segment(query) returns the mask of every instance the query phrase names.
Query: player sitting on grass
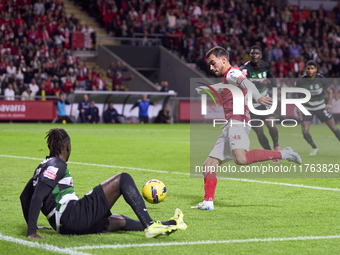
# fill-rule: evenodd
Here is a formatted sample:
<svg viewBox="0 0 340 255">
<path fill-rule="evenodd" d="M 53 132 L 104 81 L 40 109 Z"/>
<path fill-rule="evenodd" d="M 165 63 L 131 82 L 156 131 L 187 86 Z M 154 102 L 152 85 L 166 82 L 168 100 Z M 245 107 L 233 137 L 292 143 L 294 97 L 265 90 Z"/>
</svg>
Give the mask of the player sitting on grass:
<svg viewBox="0 0 340 255">
<path fill-rule="evenodd" d="M 312 122 L 313 116 L 316 115 L 319 120 L 326 123 L 329 128 L 330 128 L 340 142 L 340 132 L 336 125 L 331 112 L 331 107 L 333 96 L 332 90 L 324 76 L 318 73 L 317 72 L 317 65 L 315 61 L 311 60 L 306 63 L 306 74 L 304 75 L 296 81 L 295 86 L 303 88 L 309 90 L 311 94 L 311 99 L 303 106 L 313 115 L 304 115 L 299 109 L 298 112 L 302 120 L 301 125 L 304 139 L 311 145 L 313 149 L 309 155 L 313 156 L 317 154 L 319 150 L 313 141 L 311 136 L 309 133 L 309 129 Z M 324 97 L 324 91 L 328 92 L 328 102 L 326 105 L 326 101 Z"/>
<path fill-rule="evenodd" d="M 223 104 L 225 119 L 229 122 L 223 128 L 222 133 L 218 139 L 208 157 L 203 165 L 204 169 L 210 169 L 213 167 L 217 168 L 221 164 L 233 159 L 236 164 L 241 165 L 246 165 L 262 161 L 277 159 L 284 159 L 290 162 L 301 164 L 301 157 L 289 147 L 280 151 L 276 151 L 259 149 L 254 149 L 249 151 L 250 143 L 249 136 L 250 126 L 243 123 L 250 123 L 249 113 L 248 100 L 244 100 L 244 115 L 233 115 L 233 96 L 230 90 L 220 85 L 210 85 L 220 93 Z M 223 48 L 216 46 L 206 53 L 208 60 L 209 66 L 216 76 L 223 76 L 222 80 L 224 84 L 230 84 L 240 87 L 244 97 L 247 97 L 247 91 L 251 89 L 253 98 L 259 103 L 266 106 L 270 106 L 271 102 L 271 98 L 267 97 L 261 95 L 255 85 L 246 78 L 239 68 L 231 66 L 228 59 L 230 54 Z M 213 210 L 214 208 L 213 202 L 217 181 L 216 175 L 215 171 L 207 171 L 204 177 L 204 184 L 205 194 L 204 201 L 192 207 L 192 209 Z M 203 89 L 197 89 L 197 93 L 202 93 L 202 91 L 210 89 L 206 86 L 202 86 Z"/>
<path fill-rule="evenodd" d="M 46 216 L 52 228 L 61 234 L 87 234 L 113 232 L 120 230 L 131 231 L 144 231 L 146 238 L 152 238 L 164 234 L 169 234 L 179 229 L 185 230 L 187 226 L 183 221 L 183 214 L 180 209 L 175 209 L 175 216 L 168 221 L 162 222 L 152 220 L 148 213 L 144 202 L 132 178 L 129 174 L 125 173 L 118 174 L 99 185 L 89 192 L 81 199 L 76 196 L 73 187 L 73 181 L 66 163 L 68 161 L 71 151 L 71 143 L 70 138 L 64 129 L 52 129 L 46 134 L 47 142 L 50 154 L 36 169 L 33 176 L 27 184 L 20 197 L 23 213 L 28 226 L 27 235 L 28 238 L 45 238 L 36 234 L 37 222 L 40 211 Z M 110 209 L 121 195 L 134 211 L 140 221 L 134 220 L 122 215 L 117 215 L 111 214 Z"/>
</svg>

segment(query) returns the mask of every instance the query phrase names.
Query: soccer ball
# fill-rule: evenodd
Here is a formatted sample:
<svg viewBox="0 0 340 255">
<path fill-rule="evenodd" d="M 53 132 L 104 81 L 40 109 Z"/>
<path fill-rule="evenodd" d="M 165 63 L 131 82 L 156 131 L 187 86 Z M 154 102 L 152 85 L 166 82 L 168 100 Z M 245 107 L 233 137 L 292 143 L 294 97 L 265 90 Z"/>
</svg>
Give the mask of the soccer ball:
<svg viewBox="0 0 340 255">
<path fill-rule="evenodd" d="M 142 195 L 144 199 L 148 202 L 152 204 L 156 204 L 162 202 L 166 196 L 167 192 L 167 190 L 163 182 L 160 181 L 155 179 L 154 179 L 147 181 L 144 185 L 142 189 Z"/>
</svg>

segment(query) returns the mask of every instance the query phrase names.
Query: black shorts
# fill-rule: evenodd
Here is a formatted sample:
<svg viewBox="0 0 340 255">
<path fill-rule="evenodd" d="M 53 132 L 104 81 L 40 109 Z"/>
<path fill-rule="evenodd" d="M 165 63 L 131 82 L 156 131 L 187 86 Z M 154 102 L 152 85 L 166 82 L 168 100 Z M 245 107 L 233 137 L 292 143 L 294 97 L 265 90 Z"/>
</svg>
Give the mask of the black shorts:
<svg viewBox="0 0 340 255">
<path fill-rule="evenodd" d="M 85 234 L 104 233 L 108 231 L 109 223 L 109 219 L 108 219 L 111 214 L 110 210 L 110 206 L 107 200 L 101 185 L 98 185 L 91 191 L 86 194 L 82 199 L 78 200 L 71 200 L 68 204 L 60 219 L 61 226 L 59 232 L 61 234 L 76 234 L 78 235 Z"/>
<path fill-rule="evenodd" d="M 139 114 L 139 120 L 140 122 L 149 123 L 149 117 L 147 116 L 140 116 Z"/>
<path fill-rule="evenodd" d="M 263 116 L 254 114 L 255 113 L 250 112 L 250 115 L 251 119 L 259 119 L 263 120 L 271 118 L 275 117 L 274 116 L 274 114 L 267 115 Z M 265 110 L 269 109 L 266 107 L 268 106 L 262 105 L 259 106 L 254 109 L 259 110 Z"/>
<path fill-rule="evenodd" d="M 320 109 L 315 111 L 307 110 L 313 115 L 303 115 L 302 120 L 303 121 L 312 121 L 314 115 L 316 115 L 318 119 L 322 122 L 326 122 L 331 119 L 333 118 L 332 113 L 328 111 L 325 109 Z"/>
<path fill-rule="evenodd" d="M 262 124 L 262 122 L 261 121 L 257 121 L 254 119 L 262 120 L 264 121 L 266 119 L 270 119 L 274 118 L 274 114 L 267 115 L 263 116 L 257 115 L 251 112 L 250 111 L 250 115 L 252 122 L 251 120 L 251 125 L 256 127 L 257 126 L 261 126 Z M 261 105 L 257 107 L 254 109 L 261 110 L 267 110 L 267 107 L 265 105 Z"/>
</svg>

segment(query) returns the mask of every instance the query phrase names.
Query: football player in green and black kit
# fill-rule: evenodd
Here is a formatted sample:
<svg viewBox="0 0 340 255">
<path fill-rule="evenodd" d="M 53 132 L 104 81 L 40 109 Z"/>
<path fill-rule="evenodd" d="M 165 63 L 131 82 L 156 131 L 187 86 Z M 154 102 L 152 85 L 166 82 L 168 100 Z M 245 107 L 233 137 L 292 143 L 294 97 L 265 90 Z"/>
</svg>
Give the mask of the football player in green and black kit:
<svg viewBox="0 0 340 255">
<path fill-rule="evenodd" d="M 274 78 L 270 71 L 270 67 L 268 63 L 262 60 L 262 51 L 261 47 L 257 46 L 252 46 L 250 50 L 250 60 L 240 69 L 247 77 L 251 81 L 255 84 L 262 96 L 268 96 L 267 84 L 276 87 L 276 84 L 274 80 L 269 78 Z M 278 131 L 275 125 L 275 121 L 265 121 L 265 119 L 273 119 L 275 118 L 273 114 L 271 115 L 261 116 L 251 113 L 251 119 L 261 119 L 265 123 L 268 128 L 273 141 L 274 150 L 281 151 L 278 142 Z M 259 121 L 252 121 L 252 125 L 261 127 L 252 127 L 256 133 L 259 141 L 262 147 L 267 150 L 271 150 L 268 139 L 264 133 L 263 127 Z M 266 106 L 260 104 L 255 101 L 253 101 L 254 108 L 258 110 L 267 110 Z M 274 159 L 272 163 L 278 163 L 278 159 Z"/>
<path fill-rule="evenodd" d="M 333 96 L 332 89 L 328 86 L 327 81 L 323 75 L 317 73 L 317 65 L 315 61 L 311 60 L 306 63 L 306 74 L 304 75 L 296 81 L 295 86 L 303 88 L 309 90 L 311 94 L 311 99 L 306 103 L 302 105 L 313 115 L 305 115 L 300 111 L 298 111 L 300 116 L 302 119 L 302 129 L 303 135 L 306 141 L 311 145 L 313 149 L 309 155 L 316 155 L 319 151 L 312 139 L 311 135 L 309 133 L 309 129 L 312 122 L 313 116 L 316 115 L 319 120 L 326 123 L 333 132 L 340 142 L 340 132 L 336 125 L 336 124 L 331 113 L 331 104 Z M 324 96 L 324 91 L 328 92 L 328 99 L 327 104 Z"/>
</svg>

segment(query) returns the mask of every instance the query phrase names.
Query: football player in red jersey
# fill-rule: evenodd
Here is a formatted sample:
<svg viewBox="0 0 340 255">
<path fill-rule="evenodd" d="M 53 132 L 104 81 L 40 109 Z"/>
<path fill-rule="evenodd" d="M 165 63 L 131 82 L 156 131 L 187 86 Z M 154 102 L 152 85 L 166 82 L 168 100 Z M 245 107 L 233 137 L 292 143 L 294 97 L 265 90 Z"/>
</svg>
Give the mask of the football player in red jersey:
<svg viewBox="0 0 340 255">
<path fill-rule="evenodd" d="M 251 90 L 253 99 L 262 105 L 271 106 L 271 98 L 262 96 L 254 84 L 247 79 L 238 67 L 232 67 L 229 62 L 229 54 L 224 48 L 217 46 L 207 52 L 206 54 L 210 68 L 216 76 L 222 77 L 222 84 L 200 87 L 206 90 L 210 87 L 219 92 L 223 106 L 226 123 L 223 127 L 222 133 L 218 139 L 208 157 L 203 165 L 203 169 L 208 169 L 204 176 L 204 184 L 205 194 L 204 201 L 190 208 L 194 209 L 209 210 L 214 210 L 213 200 L 217 183 L 216 172 L 210 170 L 213 168 L 217 169 L 217 167 L 226 162 L 233 159 L 236 164 L 241 165 L 247 165 L 257 162 L 275 159 L 284 159 L 290 162 L 301 164 L 301 157 L 289 147 L 285 148 L 281 152 L 268 150 L 258 149 L 249 150 L 250 145 L 249 134 L 251 127 L 244 123 L 250 121 L 250 114 L 248 104 L 248 99 L 244 100 L 244 115 L 233 115 L 233 95 L 229 89 L 223 87 L 223 84 L 229 84 L 237 86 L 242 92 L 244 97 L 247 97 L 247 92 Z M 197 89 L 198 93 L 204 93 L 205 90 Z"/>
</svg>

